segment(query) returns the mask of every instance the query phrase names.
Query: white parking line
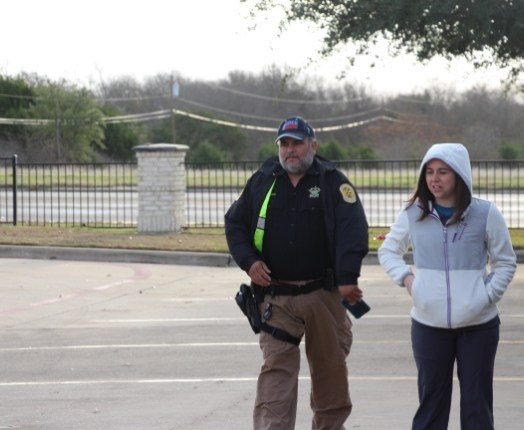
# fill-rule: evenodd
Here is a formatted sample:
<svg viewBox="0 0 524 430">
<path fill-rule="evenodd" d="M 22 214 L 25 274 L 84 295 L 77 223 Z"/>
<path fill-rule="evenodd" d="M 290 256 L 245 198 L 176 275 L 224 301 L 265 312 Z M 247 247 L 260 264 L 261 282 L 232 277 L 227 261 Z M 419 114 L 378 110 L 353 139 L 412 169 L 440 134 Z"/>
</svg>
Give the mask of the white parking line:
<svg viewBox="0 0 524 430">
<path fill-rule="evenodd" d="M 112 323 L 142 323 L 146 324 L 154 322 L 160 322 L 164 323 L 167 322 L 171 323 L 188 322 L 213 322 L 240 321 L 245 322 L 247 318 L 243 317 L 226 317 L 222 318 L 218 317 L 210 317 L 206 318 L 161 318 L 139 319 L 104 319 L 102 320 L 98 319 L 88 321 L 91 323 L 103 324 L 107 323 L 111 324 Z"/>
<path fill-rule="evenodd" d="M 233 302 L 234 298 L 232 297 L 228 297 L 226 298 L 222 297 L 218 298 L 202 297 L 190 297 L 182 298 L 178 297 L 176 298 L 169 298 L 163 299 L 160 301 L 169 302 Z"/>
<path fill-rule="evenodd" d="M 145 324 L 158 322 L 167 323 L 194 322 L 224 322 L 229 321 L 231 322 L 246 321 L 245 317 L 225 317 L 221 318 L 211 317 L 206 318 L 161 318 L 139 319 L 97 319 L 88 321 L 91 323 L 102 324 L 106 323 L 108 324 L 121 323 L 125 324 L 134 323 L 141 323 Z M 368 314 L 363 318 L 370 319 L 407 319 L 411 318 L 409 314 L 394 314 L 390 315 L 384 314 Z M 524 318 L 524 314 L 501 314 L 502 318 Z"/>
<path fill-rule="evenodd" d="M 246 317 L 208 317 L 206 318 L 158 318 L 136 319 L 99 319 L 89 320 L 89 323 L 102 324 L 141 324 L 139 323 L 145 324 L 158 322 L 161 323 L 171 323 L 194 322 L 242 322 L 242 323 L 246 322 Z M 409 318 L 409 315 L 366 315 L 366 318 Z"/>
<path fill-rule="evenodd" d="M 162 299 L 162 301 L 171 302 L 230 302 L 234 301 L 234 296 L 224 297 L 200 297 L 178 297 L 168 298 Z M 409 295 L 398 296 L 393 294 L 389 294 L 366 294 L 366 298 L 370 299 L 379 298 L 397 298 L 411 300 Z"/>
<path fill-rule="evenodd" d="M 123 384 L 127 385 L 136 384 L 182 384 L 189 383 L 193 384 L 198 383 L 219 383 L 256 382 L 258 377 L 252 377 L 222 378 L 181 378 L 159 379 L 118 379 L 96 380 L 81 380 L 59 381 L 22 381 L 0 382 L 0 387 L 18 387 L 41 386 L 49 386 L 56 385 L 60 386 L 73 385 L 96 385 Z M 416 376 L 386 376 L 379 375 L 375 376 L 350 376 L 349 381 L 379 382 L 390 381 L 394 382 L 411 381 L 416 381 Z M 524 377 L 514 376 L 508 376 L 504 377 L 495 377 L 493 382 L 524 382 Z M 306 382 L 310 380 L 310 376 L 302 376 L 298 379 Z M 458 379 L 454 378 L 455 382 Z"/>
<path fill-rule="evenodd" d="M 259 347 L 258 341 L 253 342 L 203 342 L 181 343 L 134 344 L 115 344 L 81 345 L 65 345 L 29 347 L 12 347 L 0 348 L 0 352 L 50 351 L 57 350 L 83 350 L 106 349 L 157 349 L 180 348 L 205 348 L 228 347 Z M 352 344 L 357 345 L 361 344 L 372 345 L 393 345 L 410 344 L 410 340 L 374 340 L 370 341 L 364 340 L 357 340 Z M 524 340 L 501 340 L 498 344 L 519 345 L 524 345 Z"/>
<path fill-rule="evenodd" d="M 9 348 L 0 348 L 0 352 L 13 352 L 34 351 L 57 350 L 81 350 L 104 349 L 122 349 L 173 348 L 207 347 L 221 347 L 244 346 L 259 346 L 258 342 L 211 342 L 209 343 L 179 343 L 143 344 L 118 344 L 96 345 L 76 345 L 56 346 L 52 346 Z"/>
</svg>

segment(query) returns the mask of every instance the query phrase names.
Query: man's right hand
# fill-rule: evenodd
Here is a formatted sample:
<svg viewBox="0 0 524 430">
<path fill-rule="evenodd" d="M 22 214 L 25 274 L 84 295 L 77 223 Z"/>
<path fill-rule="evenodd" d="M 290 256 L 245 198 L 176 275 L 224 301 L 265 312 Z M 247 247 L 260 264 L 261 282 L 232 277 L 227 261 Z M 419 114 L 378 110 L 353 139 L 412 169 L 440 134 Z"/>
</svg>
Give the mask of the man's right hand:
<svg viewBox="0 0 524 430">
<path fill-rule="evenodd" d="M 271 282 L 271 278 L 270 275 L 271 271 L 269 269 L 263 261 L 259 260 L 252 264 L 248 271 L 248 275 L 253 283 L 262 286 L 269 286 Z"/>
<path fill-rule="evenodd" d="M 355 304 L 357 302 L 362 299 L 363 295 L 362 291 L 357 284 L 347 284 L 343 285 L 338 285 L 338 289 L 342 297 L 346 300 L 351 304 Z"/>
</svg>

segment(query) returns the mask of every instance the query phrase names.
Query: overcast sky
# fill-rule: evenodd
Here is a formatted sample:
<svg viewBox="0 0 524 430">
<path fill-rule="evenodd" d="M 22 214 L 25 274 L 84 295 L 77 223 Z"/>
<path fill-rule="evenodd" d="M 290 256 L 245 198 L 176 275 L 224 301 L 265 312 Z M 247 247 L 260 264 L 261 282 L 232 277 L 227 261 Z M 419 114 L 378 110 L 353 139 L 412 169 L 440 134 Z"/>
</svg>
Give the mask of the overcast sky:
<svg viewBox="0 0 524 430">
<path fill-rule="evenodd" d="M 308 67 L 308 58 L 312 57 L 320 46 L 321 33 L 303 25 L 296 25 L 279 38 L 275 17 L 259 22 L 256 31 L 250 31 L 249 6 L 237 0 L 14 0 L 1 2 L 2 22 L 0 26 L 0 73 L 12 75 L 22 71 L 31 72 L 54 79 L 64 78 L 78 84 L 91 86 L 126 74 L 139 80 L 159 73 L 179 73 L 189 79 L 216 80 L 227 76 L 228 72 L 235 70 L 257 72 L 273 64 L 302 68 L 306 74 L 318 76 L 328 82 L 335 82 L 341 71 L 347 70 L 347 80 L 364 85 L 371 91 L 387 95 L 416 92 L 431 86 L 450 87 L 460 90 L 482 82 L 489 87 L 498 87 L 502 74 L 496 70 L 476 72 L 464 61 L 457 61 L 450 64 L 443 60 L 435 60 L 424 66 L 417 64 L 413 58 L 389 59 L 385 47 L 377 51 L 382 60 L 372 67 L 373 58 L 360 58 L 355 68 L 348 68 L 342 54 L 330 60 L 318 60 Z"/>
</svg>

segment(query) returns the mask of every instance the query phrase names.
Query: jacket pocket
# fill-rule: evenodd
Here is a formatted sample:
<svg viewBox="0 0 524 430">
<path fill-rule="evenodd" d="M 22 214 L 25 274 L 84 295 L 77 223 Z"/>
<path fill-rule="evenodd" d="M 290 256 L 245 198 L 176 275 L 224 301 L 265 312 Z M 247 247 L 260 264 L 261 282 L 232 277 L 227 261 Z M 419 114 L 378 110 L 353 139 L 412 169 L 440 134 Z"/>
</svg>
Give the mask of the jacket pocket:
<svg viewBox="0 0 524 430">
<path fill-rule="evenodd" d="M 411 294 L 412 302 L 415 307 L 419 307 L 420 303 L 419 294 L 419 284 L 420 278 L 419 276 L 415 276 L 412 285 L 411 290 Z"/>
<path fill-rule="evenodd" d="M 445 315 L 448 304 L 448 292 L 445 278 L 437 276 L 439 275 L 433 272 L 427 273 L 423 273 L 419 270 L 414 280 L 412 287 L 412 297 L 413 305 L 416 309 L 418 314 L 424 316 L 425 320 L 433 322 L 440 321 L 442 315 Z"/>
<path fill-rule="evenodd" d="M 454 319 L 461 322 L 461 324 L 465 324 L 475 320 L 478 316 L 483 314 L 492 304 L 487 289 L 490 288 L 486 284 L 482 276 L 478 276 L 468 281 L 464 278 L 463 282 L 457 281 L 451 295 L 454 312 Z"/>
</svg>

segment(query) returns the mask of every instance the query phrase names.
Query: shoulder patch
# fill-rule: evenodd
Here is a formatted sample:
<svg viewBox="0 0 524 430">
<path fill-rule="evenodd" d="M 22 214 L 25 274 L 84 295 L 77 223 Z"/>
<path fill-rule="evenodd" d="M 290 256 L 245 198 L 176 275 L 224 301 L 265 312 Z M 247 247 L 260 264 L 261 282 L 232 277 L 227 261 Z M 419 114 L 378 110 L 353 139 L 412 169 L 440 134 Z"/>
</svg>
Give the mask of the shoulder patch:
<svg viewBox="0 0 524 430">
<path fill-rule="evenodd" d="M 353 188 L 350 184 L 346 183 L 343 183 L 339 188 L 341 194 L 344 201 L 348 203 L 355 203 L 357 199 L 355 190 Z"/>
</svg>

